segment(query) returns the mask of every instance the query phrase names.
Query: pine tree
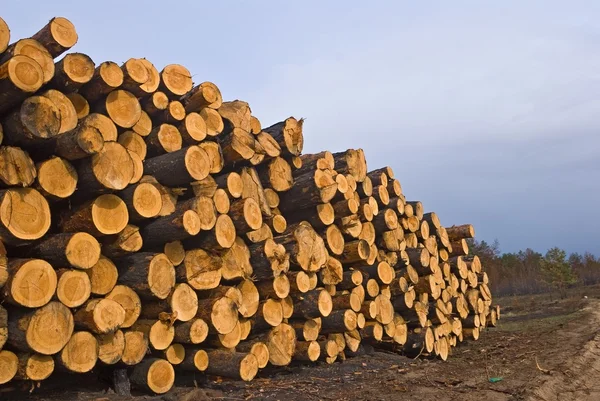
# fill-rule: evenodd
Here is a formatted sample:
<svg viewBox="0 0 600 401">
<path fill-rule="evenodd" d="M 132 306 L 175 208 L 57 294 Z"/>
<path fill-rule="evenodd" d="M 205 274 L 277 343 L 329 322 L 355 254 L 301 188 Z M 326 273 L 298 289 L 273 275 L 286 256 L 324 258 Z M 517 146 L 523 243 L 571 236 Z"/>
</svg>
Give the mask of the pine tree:
<svg viewBox="0 0 600 401">
<path fill-rule="evenodd" d="M 548 250 L 546 254 L 541 261 L 541 267 L 543 275 L 543 280 L 550 286 L 559 291 L 561 298 L 565 298 L 568 286 L 577 282 L 577 278 L 568 261 L 567 260 L 566 252 L 558 247 L 555 247 Z"/>
</svg>

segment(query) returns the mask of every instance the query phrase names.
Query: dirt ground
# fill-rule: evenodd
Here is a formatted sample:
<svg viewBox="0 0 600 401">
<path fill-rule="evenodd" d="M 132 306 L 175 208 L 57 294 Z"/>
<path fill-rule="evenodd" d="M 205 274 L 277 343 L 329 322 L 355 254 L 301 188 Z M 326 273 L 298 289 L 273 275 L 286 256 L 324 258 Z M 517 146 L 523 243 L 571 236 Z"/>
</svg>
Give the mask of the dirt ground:
<svg viewBox="0 0 600 401">
<path fill-rule="evenodd" d="M 554 300 L 548 296 L 516 297 L 497 300 L 503 307 L 502 318 L 497 328 L 489 329 L 482 333 L 480 340 L 463 343 L 453 350 L 453 355 L 445 362 L 433 359 L 411 359 L 392 353 L 378 351 L 331 365 L 320 363 L 315 366 L 297 365 L 282 369 L 264 371 L 251 383 L 209 378 L 200 375 L 182 378 L 174 390 L 165 395 L 156 397 L 137 395 L 136 400 L 186 401 L 215 400 L 374 400 L 487 400 L 491 401 L 512 400 L 557 401 L 570 400 L 585 401 L 600 400 L 600 289 L 589 289 L 588 294 L 577 289 L 568 300 Z M 64 381 L 56 388 L 43 387 L 27 397 L 22 392 L 9 389 L 0 390 L 0 399 L 74 400 L 118 401 L 132 398 L 118 396 L 97 376 L 82 377 L 74 383 L 71 375 L 68 391 L 64 392 Z M 495 383 L 490 382 L 492 378 L 501 379 Z"/>
</svg>

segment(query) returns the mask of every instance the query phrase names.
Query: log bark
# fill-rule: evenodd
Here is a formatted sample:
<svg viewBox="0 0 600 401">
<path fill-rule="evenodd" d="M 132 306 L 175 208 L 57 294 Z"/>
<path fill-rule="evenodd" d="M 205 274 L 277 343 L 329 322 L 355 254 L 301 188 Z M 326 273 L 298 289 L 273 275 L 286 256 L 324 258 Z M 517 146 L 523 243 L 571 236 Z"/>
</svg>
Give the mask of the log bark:
<svg viewBox="0 0 600 401">
<path fill-rule="evenodd" d="M 258 362 L 253 353 L 239 353 L 234 351 L 224 350 L 211 350 L 207 352 L 210 363 L 209 363 L 206 372 L 208 374 L 227 377 L 244 380 L 245 381 L 251 381 L 256 375 L 258 371 Z"/>
</svg>

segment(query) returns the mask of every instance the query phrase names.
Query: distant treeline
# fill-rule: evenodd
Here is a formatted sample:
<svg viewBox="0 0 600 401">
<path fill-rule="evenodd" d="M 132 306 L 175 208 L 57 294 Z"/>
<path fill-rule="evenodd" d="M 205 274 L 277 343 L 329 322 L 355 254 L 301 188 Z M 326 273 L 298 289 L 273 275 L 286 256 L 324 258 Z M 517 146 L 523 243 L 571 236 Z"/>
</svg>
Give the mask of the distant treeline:
<svg viewBox="0 0 600 401">
<path fill-rule="evenodd" d="M 544 255 L 529 248 L 515 253 L 502 253 L 497 240 L 490 244 L 485 241 L 469 240 L 470 253 L 480 257 L 484 270 L 488 275 L 492 292 L 496 295 L 506 295 L 529 294 L 559 290 L 562 294 L 567 287 L 582 285 L 591 285 L 600 283 L 600 259 L 589 253 L 582 254 L 576 253 L 567 254 L 564 250 L 557 248 L 552 248 Z"/>
</svg>

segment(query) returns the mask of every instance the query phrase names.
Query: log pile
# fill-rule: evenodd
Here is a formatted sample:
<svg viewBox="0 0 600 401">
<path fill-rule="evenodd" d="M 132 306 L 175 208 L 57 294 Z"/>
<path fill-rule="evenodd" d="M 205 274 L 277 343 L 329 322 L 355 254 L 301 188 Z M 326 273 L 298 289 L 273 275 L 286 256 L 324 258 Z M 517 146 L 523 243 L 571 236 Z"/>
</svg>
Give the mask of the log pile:
<svg viewBox="0 0 600 401">
<path fill-rule="evenodd" d="M 224 101 L 217 86 L 211 82 L 193 83 L 189 70 L 175 63 L 158 70 L 148 59 L 131 59 L 120 65 L 109 60 L 97 64 L 83 53 L 64 53 L 78 42 L 74 26 L 66 18 L 55 18 L 30 38 L 14 40 L 3 19 L 0 23 L 0 384 L 19 380 L 44 381 L 55 371 L 86 373 L 98 366 L 126 369 L 134 386 L 157 394 L 170 390 L 177 372 L 187 371 L 250 380 L 266 365 L 284 366 L 296 361 L 329 363 L 362 354 L 364 343 L 412 356 L 429 355 L 446 359 L 460 341 L 477 338 L 486 325 L 496 326 L 500 308 L 493 306 L 487 277 L 478 258 L 470 256 L 466 240 L 475 236 L 472 225 L 444 227 L 434 212 L 425 213 L 421 202 L 407 200 L 390 166 L 369 171 L 362 149 L 303 155 L 303 121 L 292 117 L 265 128 L 244 101 Z"/>
</svg>

